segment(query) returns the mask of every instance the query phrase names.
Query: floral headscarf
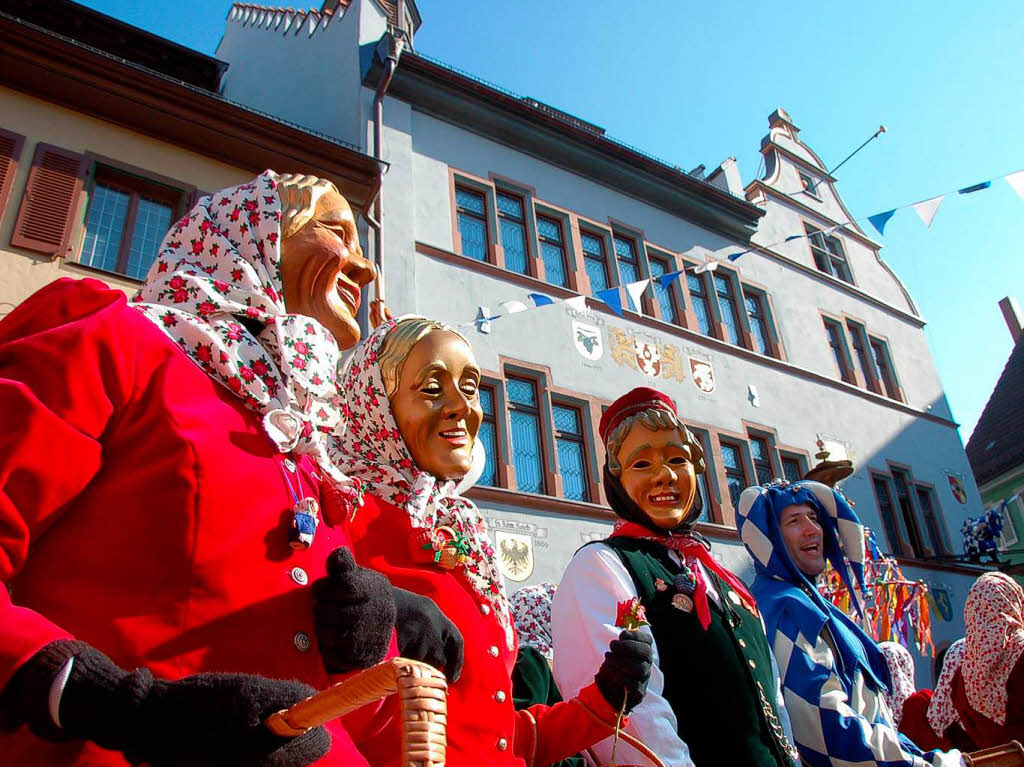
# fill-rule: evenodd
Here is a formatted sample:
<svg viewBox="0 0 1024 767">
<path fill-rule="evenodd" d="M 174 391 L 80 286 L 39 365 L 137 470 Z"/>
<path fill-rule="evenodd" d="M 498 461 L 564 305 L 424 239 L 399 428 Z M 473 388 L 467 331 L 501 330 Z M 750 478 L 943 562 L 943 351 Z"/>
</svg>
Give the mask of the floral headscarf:
<svg viewBox="0 0 1024 767">
<path fill-rule="evenodd" d="M 965 606 L 965 622 L 966 626 L 963 663 L 961 671 L 968 700 L 973 709 L 1000 725 L 1006 723 L 1007 687 L 1008 677 L 1024 651 L 1024 589 L 1005 573 L 991 572 L 979 577 L 969 591 Z"/>
<path fill-rule="evenodd" d="M 939 737 L 943 737 L 946 730 L 952 723 L 961 723 L 953 703 L 952 696 L 952 688 L 953 680 L 963 661 L 964 639 L 959 639 L 950 646 L 946 653 L 939 678 L 927 710 L 927 720 L 934 733 Z"/>
<path fill-rule="evenodd" d="M 344 422 L 327 447 L 335 467 L 348 477 L 361 480 L 366 492 L 407 511 L 413 528 L 431 533 L 444 525 L 458 532 L 468 544 L 467 560 L 460 570 L 473 589 L 490 604 L 505 633 L 508 649 L 514 646 L 513 623 L 494 549 L 487 535 L 483 518 L 474 504 L 456 493 L 456 481 L 439 479 L 417 466 L 398 428 L 383 383 L 377 357 L 388 335 L 406 316 L 384 322 L 355 350 L 339 381 Z M 464 339 L 455 329 L 445 327 L 449 331 Z"/>
<path fill-rule="evenodd" d="M 552 582 L 544 582 L 521 588 L 510 597 L 510 604 L 515 620 L 515 624 L 520 646 L 530 646 L 537 650 L 549 661 L 553 659 L 553 642 L 551 632 L 551 606 L 556 587 Z"/>
<path fill-rule="evenodd" d="M 908 649 L 902 645 L 891 641 L 885 641 L 878 644 L 888 664 L 892 681 L 889 691 L 884 693 L 884 697 L 893 717 L 893 722 L 898 726 L 901 721 L 904 703 L 908 697 L 916 691 L 913 659 Z"/>
<path fill-rule="evenodd" d="M 276 175 L 269 169 L 252 181 L 204 197 L 166 234 L 145 282 L 131 302 L 166 334 L 207 374 L 239 396 L 249 408 L 263 415 L 264 429 L 281 452 L 310 453 L 320 458 L 320 465 L 337 479 L 344 479 L 323 457 L 323 435 L 335 429 L 340 417 L 335 377 L 339 353 L 335 339 L 320 323 L 306 316 L 286 313 L 280 270 L 280 230 L 281 210 Z M 262 326 L 255 334 L 248 328 Z"/>
</svg>

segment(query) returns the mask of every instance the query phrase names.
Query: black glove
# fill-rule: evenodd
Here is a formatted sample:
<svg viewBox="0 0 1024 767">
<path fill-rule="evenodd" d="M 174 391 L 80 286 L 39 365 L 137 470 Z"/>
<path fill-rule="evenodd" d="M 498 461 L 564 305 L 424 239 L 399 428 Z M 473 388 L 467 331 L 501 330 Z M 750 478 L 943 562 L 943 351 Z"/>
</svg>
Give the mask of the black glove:
<svg viewBox="0 0 1024 767">
<path fill-rule="evenodd" d="M 430 598 L 395 587 L 394 598 L 397 609 L 396 629 L 400 655 L 429 664 L 445 672 L 448 682 L 458 681 L 463 665 L 463 638 L 457 627 L 448 619 Z"/>
<path fill-rule="evenodd" d="M 83 739 L 122 753 L 131 764 L 149 763 L 155 767 L 221 767 L 226 764 L 254 767 L 304 767 L 323 757 L 330 749 L 330 737 L 322 726 L 293 739 L 275 736 L 262 724 L 266 717 L 311 695 L 315 690 L 304 684 L 244 674 L 197 674 L 173 682 L 154 679 L 147 669 L 125 672 L 99 651 L 82 642 L 59 640 L 46 646 L 17 670 L 0 697 L 4 725 L 10 729 L 26 723 L 35 734 L 50 741 Z M 47 699 L 56 673 L 72 655 L 75 659 L 59 705 L 60 729 L 52 722 Z"/>
<path fill-rule="evenodd" d="M 385 658 L 395 624 L 396 608 L 391 585 L 387 578 L 378 572 L 357 566 L 350 552 L 344 548 L 338 548 L 329 555 L 326 564 L 327 575 L 312 584 L 314 624 L 321 656 L 326 670 L 331 673 L 343 673 L 372 666 Z"/>
<path fill-rule="evenodd" d="M 641 702 L 646 692 L 653 662 L 652 639 L 650 635 L 637 631 L 622 631 L 618 639 L 611 641 L 609 650 L 605 655 L 605 659 L 595 677 L 595 682 L 604 699 L 617 711 L 622 705 L 625 694 L 626 704 L 625 712 L 628 713 Z"/>
</svg>

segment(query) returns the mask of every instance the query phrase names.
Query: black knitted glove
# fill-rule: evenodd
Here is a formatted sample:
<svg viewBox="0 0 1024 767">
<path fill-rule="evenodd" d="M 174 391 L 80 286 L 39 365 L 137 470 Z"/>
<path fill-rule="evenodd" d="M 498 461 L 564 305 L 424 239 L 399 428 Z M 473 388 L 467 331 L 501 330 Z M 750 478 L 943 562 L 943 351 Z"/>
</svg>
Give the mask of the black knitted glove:
<svg viewBox="0 0 1024 767">
<path fill-rule="evenodd" d="M 47 740 L 85 739 L 111 750 L 120 751 L 131 764 L 149 763 L 155 767 L 220 767 L 227 764 L 251 767 L 306 767 L 324 756 L 330 748 L 330 737 L 322 726 L 293 739 L 274 736 L 262 724 L 266 717 L 311 695 L 315 690 L 303 684 L 244 674 L 197 674 L 173 682 L 154 679 L 146 668 L 125 672 L 102 653 L 83 642 L 60 640 L 44 647 L 15 673 L 0 697 L 5 727 L 27 724 L 34 733 Z M 53 722 L 48 709 L 48 694 L 57 672 L 72 655 L 75 659 L 59 705 L 60 729 Z"/>
<path fill-rule="evenodd" d="M 397 612 L 396 626 L 399 652 L 401 656 L 429 664 L 445 672 L 448 681 L 455 682 L 460 677 L 463 665 L 463 638 L 457 627 L 448 619 L 430 598 L 395 587 L 394 596 Z"/>
<path fill-rule="evenodd" d="M 331 673 L 343 673 L 372 666 L 384 659 L 395 626 L 396 610 L 391 584 L 382 574 L 356 565 L 350 551 L 339 547 L 328 556 L 325 577 L 316 580 L 312 585 L 314 624 L 321 656 L 326 670 Z"/>
<path fill-rule="evenodd" d="M 637 631 L 622 631 L 618 639 L 611 641 L 609 650 L 605 655 L 605 659 L 595 677 L 595 682 L 604 699 L 617 711 L 622 706 L 624 694 L 626 697 L 626 705 L 625 712 L 628 713 L 641 702 L 646 692 L 653 662 L 652 639 L 650 635 Z"/>
</svg>

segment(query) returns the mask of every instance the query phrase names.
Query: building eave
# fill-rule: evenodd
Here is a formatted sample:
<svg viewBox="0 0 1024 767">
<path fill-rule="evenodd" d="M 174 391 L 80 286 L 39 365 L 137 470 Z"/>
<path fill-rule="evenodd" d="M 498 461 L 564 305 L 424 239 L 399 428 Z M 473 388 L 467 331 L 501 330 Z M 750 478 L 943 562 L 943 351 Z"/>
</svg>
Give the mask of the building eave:
<svg viewBox="0 0 1024 767">
<path fill-rule="evenodd" d="M 735 241 L 748 243 L 765 211 L 757 206 L 634 149 L 610 139 L 598 132 L 578 126 L 520 98 L 413 53 L 406 52 L 402 57 L 389 89 L 389 96 L 408 102 L 416 109 L 439 119 L 472 131 L 656 206 Z M 372 68 L 367 74 L 367 84 L 372 83 L 376 71 Z"/>
<path fill-rule="evenodd" d="M 386 165 L 341 142 L 227 100 L 217 94 L 171 78 L 0 12 L 0 84 L 208 157 L 219 162 L 257 173 L 269 167 L 276 171 L 312 173 L 333 181 L 356 209 L 365 210 L 378 192 L 381 173 Z"/>
</svg>

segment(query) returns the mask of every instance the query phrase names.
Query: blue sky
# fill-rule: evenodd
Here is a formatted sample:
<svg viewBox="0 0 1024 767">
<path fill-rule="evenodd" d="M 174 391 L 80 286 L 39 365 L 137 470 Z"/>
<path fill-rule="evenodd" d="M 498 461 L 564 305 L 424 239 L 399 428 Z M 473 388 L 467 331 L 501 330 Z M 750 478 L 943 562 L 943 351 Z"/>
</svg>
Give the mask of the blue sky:
<svg viewBox="0 0 1024 767">
<path fill-rule="evenodd" d="M 801 136 L 831 168 L 884 123 L 888 131 L 838 172 L 839 189 L 854 217 L 869 215 L 1024 168 L 1024 100 L 1020 96 L 1024 51 L 1024 17 L 1013 0 L 977 0 L 971 3 L 890 1 L 753 3 L 736 0 L 647 0 L 640 2 L 521 0 L 515 3 L 418 0 L 424 21 L 415 43 L 419 51 L 520 94 L 533 97 L 605 127 L 608 134 L 687 169 L 736 155 L 745 184 L 756 176 L 769 112 L 782 105 L 802 130 Z M 928 325 L 926 331 L 947 394 L 966 443 L 1013 346 L 996 302 L 1007 294 L 1024 301 L 1024 249 L 1015 231 L 1024 217 L 1024 202 L 1001 180 L 986 191 L 945 200 L 930 230 L 908 209 L 888 222 L 882 255 L 907 285 Z M 203 52 L 214 53 L 231 3 L 224 0 L 86 0 L 86 5 Z"/>
</svg>

